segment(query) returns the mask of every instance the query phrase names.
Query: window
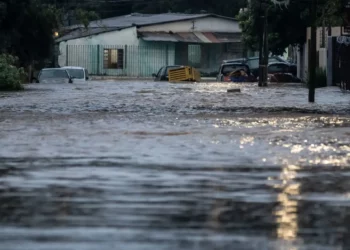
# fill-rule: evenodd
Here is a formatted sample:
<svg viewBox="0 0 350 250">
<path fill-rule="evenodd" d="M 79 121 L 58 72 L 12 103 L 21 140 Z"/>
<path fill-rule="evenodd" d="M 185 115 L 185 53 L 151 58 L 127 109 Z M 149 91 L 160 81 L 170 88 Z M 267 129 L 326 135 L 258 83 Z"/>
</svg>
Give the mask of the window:
<svg viewBox="0 0 350 250">
<path fill-rule="evenodd" d="M 224 65 L 222 68 L 221 73 L 226 76 L 227 75 L 232 72 L 238 70 L 242 69 L 246 72 L 248 72 L 248 68 L 245 65 L 233 64 L 232 65 L 228 64 L 229 65 Z"/>
<path fill-rule="evenodd" d="M 255 69 L 259 68 L 259 58 L 255 59 L 249 59 L 247 62 L 247 63 L 250 68 L 251 69 Z"/>
<path fill-rule="evenodd" d="M 70 76 L 78 79 L 84 79 L 84 70 L 82 69 L 74 69 L 71 68 L 67 69 L 67 70 Z"/>
<path fill-rule="evenodd" d="M 104 68 L 107 69 L 123 69 L 124 67 L 124 50 L 122 49 L 104 49 Z"/>
<path fill-rule="evenodd" d="M 163 72 L 164 67 L 160 68 L 160 69 L 156 75 L 156 77 L 160 77 L 162 72 Z"/>
<path fill-rule="evenodd" d="M 279 64 L 275 63 L 277 64 L 273 64 L 268 67 L 268 72 L 273 74 L 276 73 L 287 73 L 288 71 L 288 67 L 289 69 L 288 65 L 284 64 Z"/>
<path fill-rule="evenodd" d="M 69 76 L 66 70 L 56 69 L 50 69 L 48 70 L 42 70 L 39 76 L 40 79 L 43 80 L 41 79 L 58 78 L 69 78 Z"/>
</svg>

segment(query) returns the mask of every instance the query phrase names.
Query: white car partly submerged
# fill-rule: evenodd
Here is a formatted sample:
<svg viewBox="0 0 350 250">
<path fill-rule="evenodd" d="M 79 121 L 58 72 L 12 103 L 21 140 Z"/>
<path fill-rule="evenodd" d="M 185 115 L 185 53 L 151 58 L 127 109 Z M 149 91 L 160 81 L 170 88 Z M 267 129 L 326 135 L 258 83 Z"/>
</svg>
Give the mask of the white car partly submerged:
<svg viewBox="0 0 350 250">
<path fill-rule="evenodd" d="M 72 78 L 74 82 L 74 83 L 85 82 L 89 80 L 89 75 L 87 69 L 83 68 L 84 67 L 69 66 L 65 66 L 60 68 L 63 69 L 67 70 L 67 71 Z"/>
<path fill-rule="evenodd" d="M 38 77 L 36 80 L 37 83 L 73 83 L 73 80 L 66 69 L 58 68 L 44 68 L 39 72 Z"/>
</svg>

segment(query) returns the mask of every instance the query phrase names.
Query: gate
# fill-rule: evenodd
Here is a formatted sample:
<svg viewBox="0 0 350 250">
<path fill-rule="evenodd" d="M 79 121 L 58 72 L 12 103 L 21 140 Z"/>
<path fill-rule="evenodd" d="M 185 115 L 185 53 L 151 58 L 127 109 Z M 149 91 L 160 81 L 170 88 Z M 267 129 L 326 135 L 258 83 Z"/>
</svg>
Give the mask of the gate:
<svg viewBox="0 0 350 250">
<path fill-rule="evenodd" d="M 344 36 L 337 37 L 332 37 L 332 79 L 333 85 L 339 85 L 341 89 L 345 90 L 350 91 L 350 37 Z"/>
</svg>

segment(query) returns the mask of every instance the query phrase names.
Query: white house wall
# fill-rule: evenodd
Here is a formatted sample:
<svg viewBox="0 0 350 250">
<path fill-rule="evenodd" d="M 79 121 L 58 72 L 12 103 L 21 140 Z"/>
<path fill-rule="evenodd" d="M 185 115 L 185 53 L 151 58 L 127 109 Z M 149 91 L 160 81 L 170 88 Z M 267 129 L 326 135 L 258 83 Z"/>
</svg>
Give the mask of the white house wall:
<svg viewBox="0 0 350 250">
<path fill-rule="evenodd" d="M 70 40 L 59 44 L 60 53 L 59 58 L 59 66 L 80 66 L 86 68 L 92 75 L 145 76 L 149 76 L 153 73 L 156 73 L 160 67 L 169 64 L 174 64 L 175 58 L 175 46 L 173 43 L 157 42 L 145 42 L 137 38 L 136 27 L 133 27 L 128 29 L 101 34 L 93 36 Z M 124 53 L 124 65 L 123 69 L 105 69 L 104 66 L 103 59 L 104 49 L 123 49 Z"/>
<path fill-rule="evenodd" d="M 79 38 L 66 41 L 59 43 L 59 50 L 58 63 L 60 67 L 67 66 L 67 51 L 73 54 L 75 49 L 74 61 L 70 61 L 69 65 L 74 65 L 83 66 L 89 69 L 93 63 L 97 62 L 100 58 L 96 58 L 98 54 L 97 46 L 93 45 L 111 45 L 115 46 L 134 45 L 139 45 L 139 40 L 137 37 L 137 32 L 136 27 L 133 27 L 121 30 L 103 33 L 86 37 Z M 67 45 L 76 45 L 74 46 L 69 46 L 70 49 L 67 49 Z M 92 56 L 86 56 L 86 54 L 90 54 Z M 72 57 L 68 57 L 69 60 Z"/>
<path fill-rule="evenodd" d="M 311 40 L 311 29 L 309 26 L 306 31 L 306 42 L 304 45 L 304 53 L 302 56 L 299 51 L 299 69 L 298 76 L 302 78 L 302 79 L 306 79 L 308 74 L 308 65 L 309 61 L 308 57 L 309 53 L 309 47 L 308 49 L 309 43 L 310 38 Z M 316 50 L 319 51 L 321 47 L 322 37 L 322 27 L 318 27 L 316 33 Z M 332 26 L 331 31 L 332 36 L 341 36 L 341 27 L 333 27 Z M 326 27 L 325 32 L 326 30 L 325 39 L 326 43 L 326 47 L 328 46 L 327 41 L 328 43 L 328 27 Z"/>
<path fill-rule="evenodd" d="M 229 20 L 221 18 L 208 17 L 205 18 L 190 20 L 161 24 L 142 27 L 138 29 L 139 31 L 156 32 L 162 32 L 160 31 L 168 32 L 172 31 L 173 32 L 228 32 L 232 33 L 241 32 L 240 28 L 237 21 Z"/>
<path fill-rule="evenodd" d="M 233 20 L 229 20 L 221 18 L 208 17 L 199 19 L 147 26 L 138 28 L 132 27 L 118 31 L 113 31 L 66 41 L 60 43 L 58 61 L 59 66 L 81 66 L 87 68 L 91 74 L 96 74 L 138 76 L 149 76 L 153 73 L 156 73 L 159 68 L 165 65 L 175 64 L 175 44 L 164 42 L 146 42 L 137 37 L 137 31 L 148 31 L 199 32 L 225 32 L 232 33 L 241 32 L 237 22 Z M 124 69 L 105 69 L 103 65 L 103 56 L 105 48 L 124 49 Z"/>
</svg>

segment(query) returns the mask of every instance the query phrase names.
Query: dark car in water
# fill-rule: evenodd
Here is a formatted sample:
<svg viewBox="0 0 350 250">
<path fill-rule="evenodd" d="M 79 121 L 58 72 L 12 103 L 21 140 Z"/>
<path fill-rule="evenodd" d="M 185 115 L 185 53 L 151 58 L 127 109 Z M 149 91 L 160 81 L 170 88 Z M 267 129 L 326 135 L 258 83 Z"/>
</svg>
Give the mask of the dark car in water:
<svg viewBox="0 0 350 250">
<path fill-rule="evenodd" d="M 168 81 L 168 74 L 170 69 L 175 69 L 180 68 L 185 66 L 181 65 L 170 65 L 168 66 L 163 66 L 163 67 L 159 69 L 158 73 L 151 75 L 153 76 L 155 81 Z"/>
<path fill-rule="evenodd" d="M 36 81 L 38 83 L 73 83 L 73 79 L 72 78 L 69 74 L 67 70 L 62 68 L 44 68 L 39 72 L 38 77 Z"/>
<path fill-rule="evenodd" d="M 268 68 L 268 80 L 271 82 L 301 82 L 301 80 L 295 75 L 291 72 L 290 64 L 282 62 L 272 62 L 274 63 L 269 63 Z"/>
<path fill-rule="evenodd" d="M 249 66 L 252 73 L 255 77 L 258 77 L 259 73 L 259 57 L 250 57 L 246 58 L 241 58 L 225 60 L 224 59 L 223 63 L 245 63 Z M 293 74 L 295 77 L 297 74 L 297 65 L 289 62 L 283 58 L 279 56 L 270 56 L 268 61 L 269 65 L 271 63 L 284 63 L 289 65 L 289 73 Z"/>
<path fill-rule="evenodd" d="M 220 66 L 219 71 L 216 80 L 219 82 L 229 82 L 233 81 L 233 79 L 232 75 L 234 72 L 243 71 L 245 72 L 244 81 L 250 82 L 255 81 L 255 77 L 256 76 L 252 75 L 250 68 L 247 64 L 243 63 L 224 63 Z M 239 80 L 239 81 L 243 81 L 244 80 Z"/>
</svg>

